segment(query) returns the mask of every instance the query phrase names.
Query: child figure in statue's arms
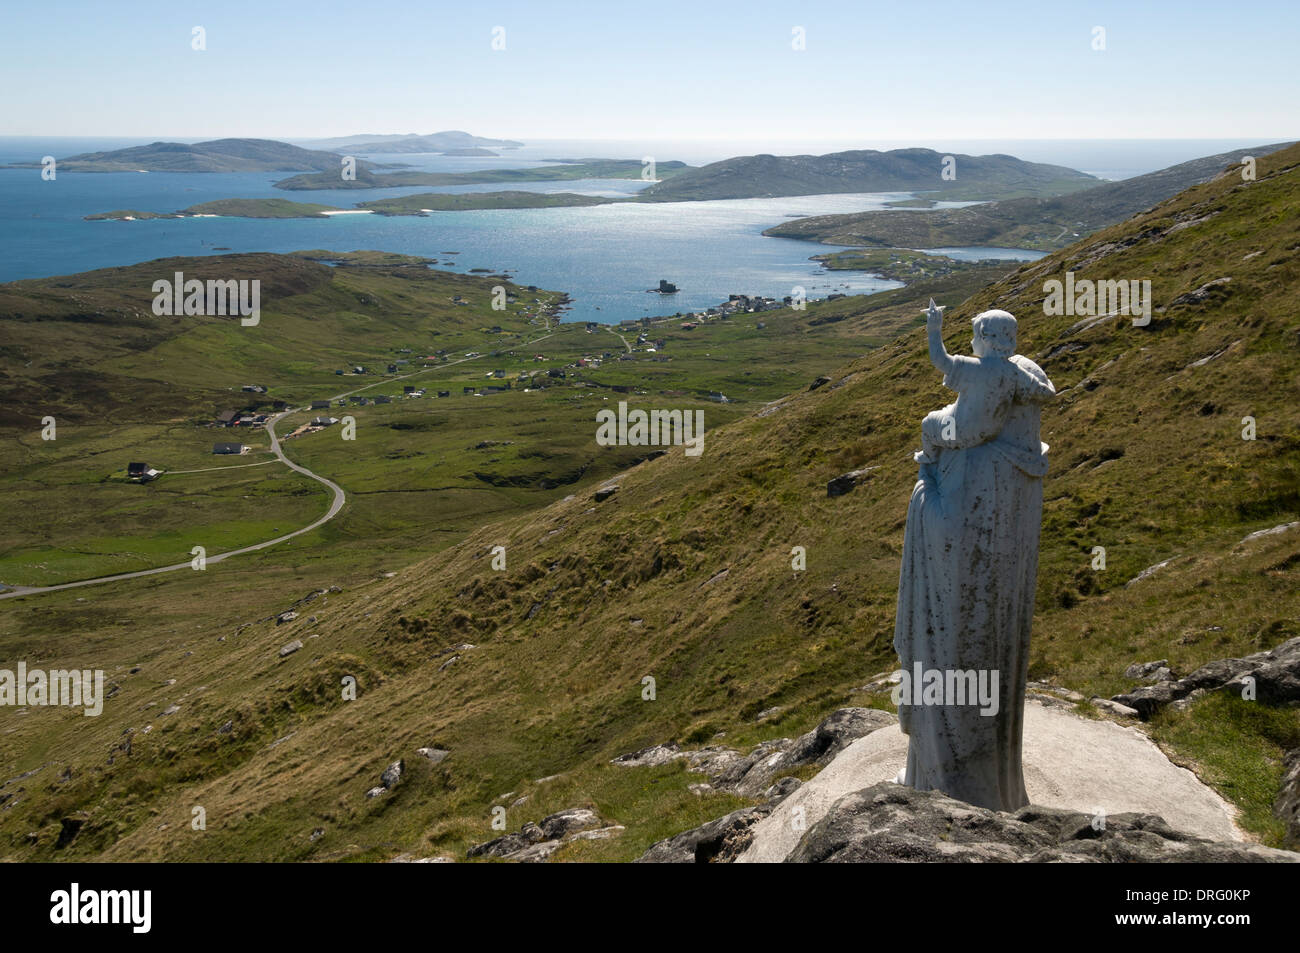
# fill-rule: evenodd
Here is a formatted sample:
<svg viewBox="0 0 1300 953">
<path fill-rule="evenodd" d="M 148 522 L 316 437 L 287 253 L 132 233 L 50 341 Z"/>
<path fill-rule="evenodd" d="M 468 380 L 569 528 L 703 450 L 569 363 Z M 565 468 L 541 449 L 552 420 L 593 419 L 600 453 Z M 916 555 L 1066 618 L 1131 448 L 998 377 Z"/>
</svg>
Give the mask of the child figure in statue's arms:
<svg viewBox="0 0 1300 953">
<path fill-rule="evenodd" d="M 959 393 L 956 401 L 925 416 L 922 426 L 922 451 L 913 457 L 921 465 L 937 463 L 942 450 L 968 448 L 985 443 L 998 435 L 1013 403 L 1019 398 L 1026 398 L 1043 389 L 1043 383 L 1016 362 L 1024 359 L 1014 354 L 1017 335 L 1016 318 L 1004 311 L 987 311 L 973 319 L 972 357 L 947 353 L 942 338 L 942 311 L 931 298 L 927 314 L 929 355 L 934 366 L 944 374 L 943 385 Z"/>
</svg>

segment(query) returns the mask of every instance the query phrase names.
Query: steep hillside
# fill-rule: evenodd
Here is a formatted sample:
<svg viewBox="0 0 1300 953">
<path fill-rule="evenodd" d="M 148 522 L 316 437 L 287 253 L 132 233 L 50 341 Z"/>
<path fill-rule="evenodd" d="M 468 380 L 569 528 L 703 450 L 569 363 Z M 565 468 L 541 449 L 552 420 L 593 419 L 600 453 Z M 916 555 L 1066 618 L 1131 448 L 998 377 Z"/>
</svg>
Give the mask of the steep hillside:
<svg viewBox="0 0 1300 953">
<path fill-rule="evenodd" d="M 1027 162 L 1008 155 L 970 156 L 956 153 L 952 176 L 943 177 L 945 154 L 928 149 L 913 148 L 888 151 L 856 150 L 817 156 L 786 156 L 760 155 L 731 158 L 687 171 L 646 189 L 639 197 L 649 201 L 705 200 L 856 192 L 935 190 L 945 198 L 1023 195 L 1052 195 L 1088 187 L 1097 181 L 1093 176 L 1060 166 Z"/>
<path fill-rule="evenodd" d="M 875 245 L 910 248 L 929 248 L 970 245 L 1016 247 L 1052 250 L 1064 247 L 1105 226 L 1115 224 L 1195 184 L 1210 180 L 1231 164 L 1239 166 L 1243 155 L 1265 156 L 1287 145 L 1271 144 L 1205 157 L 1139 176 L 1057 196 L 1011 198 L 968 207 L 952 209 L 878 211 L 809 217 L 789 221 L 765 230 L 771 236 L 808 239 L 835 245 Z"/>
<path fill-rule="evenodd" d="M 896 663 L 890 646 L 903 526 L 922 414 L 949 400 L 914 330 L 750 416 L 708 433 L 702 457 L 675 450 L 612 479 L 613 494 L 578 493 L 543 509 L 489 526 L 421 564 L 325 594 L 282 625 L 219 603 L 199 633 L 166 617 L 171 641 L 133 672 L 130 651 L 104 636 L 96 645 L 118 653 L 120 697 L 111 721 L 58 713 L 69 730 L 27 764 L 30 792 L 0 817 L 6 857 L 389 859 L 398 854 L 464 856 L 467 847 L 494 837 L 492 807 L 504 807 L 509 831 L 563 808 L 585 806 L 626 828 L 614 838 L 570 843 L 555 858 L 633 859 L 655 840 L 715 817 L 739 803 L 735 796 L 696 791 L 680 762 L 637 769 L 608 764 L 615 755 L 660 742 L 745 744 L 806 729 L 846 702 L 888 707 L 888 698 L 858 688 Z M 1122 674 L 1128 663 L 1166 657 L 1176 670 L 1272 646 L 1300 632 L 1300 533 L 1294 529 L 1242 542 L 1249 533 L 1300 519 L 1300 326 L 1294 307 L 1300 284 L 1300 147 L 1261 160 L 1257 182 L 1226 174 L 1001 279 L 946 315 L 949 349 L 966 351 L 972 315 L 996 306 L 1020 317 L 1020 351 L 1041 363 L 1061 395 L 1044 413 L 1043 438 L 1051 447 L 1030 677 L 1102 696 L 1133 686 Z M 1214 696 L 1150 722 L 1155 737 L 1243 810 L 1243 823 L 1270 843 L 1280 836 L 1267 811 L 1281 778 L 1281 749 L 1300 746 L 1300 712 Z M 1156 312 L 1145 328 L 1122 317 L 1044 316 L 1044 282 L 1070 271 L 1079 279 L 1150 279 Z M 93 609 L 52 603 L 32 608 L 17 645 Z M 848 495 L 828 498 L 826 482 L 846 471 L 874 466 Z M 402 758 L 403 780 L 384 790 L 380 772 Z M 359 683 L 356 701 L 342 699 L 339 686 L 349 674 Z M 44 649 L 54 659 L 78 651 L 63 638 Z M 206 809 L 207 830 L 189 830 L 194 805 Z M 506 546 L 507 569 L 493 570 L 491 546 Z M 68 820 L 80 831 L 68 847 L 55 846 Z M 794 546 L 806 549 L 807 570 L 791 569 Z M 1242 440 L 1244 416 L 1257 421 L 1257 440 Z M 1094 570 L 1096 546 L 1106 547 L 1105 570 Z M 286 575 L 284 607 L 300 596 Z M 288 656 L 277 651 L 294 638 L 305 646 Z"/>
</svg>

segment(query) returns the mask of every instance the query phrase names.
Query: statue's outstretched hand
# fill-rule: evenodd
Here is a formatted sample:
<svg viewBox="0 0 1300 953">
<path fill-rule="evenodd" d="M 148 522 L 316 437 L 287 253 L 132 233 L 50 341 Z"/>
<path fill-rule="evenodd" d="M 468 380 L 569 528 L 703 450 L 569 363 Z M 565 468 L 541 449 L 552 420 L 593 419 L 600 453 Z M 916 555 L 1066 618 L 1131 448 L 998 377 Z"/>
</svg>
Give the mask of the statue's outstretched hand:
<svg viewBox="0 0 1300 953">
<path fill-rule="evenodd" d="M 927 330 L 933 330 L 941 328 L 942 322 L 942 308 L 931 298 L 929 302 L 929 306 L 927 310 Z"/>
</svg>

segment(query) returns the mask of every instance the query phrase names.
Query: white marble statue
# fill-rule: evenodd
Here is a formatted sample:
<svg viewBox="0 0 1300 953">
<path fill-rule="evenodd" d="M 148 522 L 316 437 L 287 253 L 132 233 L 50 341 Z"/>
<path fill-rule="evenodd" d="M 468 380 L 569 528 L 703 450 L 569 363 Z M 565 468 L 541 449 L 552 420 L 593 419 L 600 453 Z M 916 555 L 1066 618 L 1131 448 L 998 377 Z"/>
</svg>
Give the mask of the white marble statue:
<svg viewBox="0 0 1300 953">
<path fill-rule="evenodd" d="M 1040 442 L 1040 407 L 1055 395 L 1054 387 L 1037 364 L 1015 353 L 1017 322 L 1007 311 L 986 311 L 973 319 L 972 357 L 948 354 L 941 337 L 942 313 L 931 299 L 927 320 L 930 358 L 958 399 L 923 419 L 918 479 L 909 503 L 900 576 L 894 644 L 902 663 L 903 682 L 895 692 L 902 729 L 909 735 L 908 759 L 899 782 L 921 790 L 936 789 L 972 804 L 999 810 L 1014 810 L 1028 803 L 1021 762 L 1023 708 L 1036 580 L 1043 477 L 1047 469 L 1047 445 Z"/>
</svg>

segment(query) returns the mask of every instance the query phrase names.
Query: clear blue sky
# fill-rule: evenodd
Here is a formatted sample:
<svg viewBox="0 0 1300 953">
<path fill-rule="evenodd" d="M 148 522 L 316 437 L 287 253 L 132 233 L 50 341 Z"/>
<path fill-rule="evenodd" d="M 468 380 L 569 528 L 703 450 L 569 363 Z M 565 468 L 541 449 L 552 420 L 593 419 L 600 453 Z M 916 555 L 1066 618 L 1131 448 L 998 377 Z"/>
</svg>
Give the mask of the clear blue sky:
<svg viewBox="0 0 1300 953">
<path fill-rule="evenodd" d="M 524 138 L 691 139 L 1182 138 L 1295 138 L 1300 105 L 1300 2 L 1007 2 L 688 2 L 514 3 L 389 0 L 385 2 L 214 2 L 7 2 L 0 39 L 1 135 L 324 137 L 356 133 L 430 132 L 454 127 L 482 135 Z M 193 26 L 206 28 L 206 51 L 191 49 Z M 1106 29 L 1106 51 L 1092 50 L 1094 26 Z M 806 30 L 806 50 L 790 48 L 795 26 Z M 492 50 L 492 30 L 505 28 L 505 51 Z"/>
</svg>

